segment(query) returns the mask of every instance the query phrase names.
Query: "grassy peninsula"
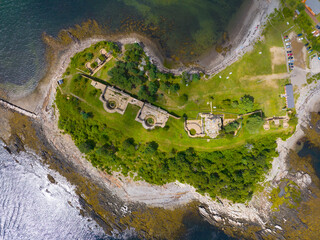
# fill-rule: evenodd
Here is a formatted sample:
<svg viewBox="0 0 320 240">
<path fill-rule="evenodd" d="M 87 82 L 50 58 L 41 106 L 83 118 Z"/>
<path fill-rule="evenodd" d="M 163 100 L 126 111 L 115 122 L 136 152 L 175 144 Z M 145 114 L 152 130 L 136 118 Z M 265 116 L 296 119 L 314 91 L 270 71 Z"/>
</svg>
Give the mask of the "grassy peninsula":
<svg viewBox="0 0 320 240">
<path fill-rule="evenodd" d="M 56 104 L 59 111 L 59 128 L 71 135 L 75 143 L 93 165 L 108 172 L 117 171 L 136 180 L 144 180 L 150 183 L 160 185 L 177 180 L 192 185 L 202 194 L 208 193 L 212 198 L 219 197 L 226 198 L 236 202 L 244 202 L 249 200 L 271 165 L 272 158 L 276 156 L 276 138 L 287 138 L 294 131 L 296 122 L 293 111 L 285 110 L 285 99 L 279 96 L 284 93 L 284 86 L 290 81 L 285 77 L 286 69 L 285 64 L 275 61 L 270 48 L 281 47 L 282 41 L 278 29 L 285 28 L 281 18 L 277 23 L 278 28 L 267 27 L 264 33 L 265 40 L 256 44 L 252 52 L 245 54 L 243 58 L 211 78 L 203 74 L 183 72 L 179 77 L 169 73 L 160 72 L 145 53 L 142 47 L 137 43 L 120 46 L 115 43 L 106 41 L 100 42 L 75 55 L 63 76 L 63 83 L 57 87 Z M 134 119 L 140 109 L 136 106 L 129 104 L 124 114 L 106 112 L 100 99 L 102 91 L 92 86 L 92 80 L 107 86 L 114 86 L 129 95 L 144 102 L 148 102 L 180 118 L 180 119 L 170 117 L 165 127 L 147 130 Z M 234 120 L 223 126 L 217 138 L 190 138 L 184 128 L 184 122 L 189 119 L 196 119 L 199 112 L 212 112 L 212 114 L 223 114 L 225 118 Z M 288 127 L 271 122 L 269 131 L 263 128 L 266 118 L 285 115 L 289 117 Z"/>
</svg>

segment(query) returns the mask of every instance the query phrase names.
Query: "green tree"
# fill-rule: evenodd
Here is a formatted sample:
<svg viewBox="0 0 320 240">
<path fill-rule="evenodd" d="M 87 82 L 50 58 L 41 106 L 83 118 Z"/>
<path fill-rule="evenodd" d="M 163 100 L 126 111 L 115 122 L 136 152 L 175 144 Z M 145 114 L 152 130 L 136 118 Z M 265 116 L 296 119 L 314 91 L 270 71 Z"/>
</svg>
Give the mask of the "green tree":
<svg viewBox="0 0 320 240">
<path fill-rule="evenodd" d="M 92 60 L 94 55 L 92 54 L 94 53 L 89 52 L 87 53 L 86 53 L 85 57 L 87 61 L 88 61 Z"/>
<path fill-rule="evenodd" d="M 93 64 L 92 62 L 90 66 L 92 66 L 90 67 L 94 69 L 95 68 L 98 66 L 97 62 L 93 62 Z"/>
<path fill-rule="evenodd" d="M 235 132 L 238 128 L 240 124 L 238 123 L 240 122 L 235 121 L 230 123 L 224 127 L 225 132 L 228 133 Z"/>
<path fill-rule="evenodd" d="M 124 141 L 123 140 L 122 147 L 122 148 L 125 153 L 130 156 L 134 155 L 136 150 L 135 147 L 136 146 L 135 142 L 133 138 L 129 138 Z"/>
<path fill-rule="evenodd" d="M 179 98 L 180 105 L 181 104 L 185 104 L 188 100 L 188 95 L 186 94 L 182 94 Z"/>
<path fill-rule="evenodd" d="M 254 134 L 252 133 L 257 133 L 262 126 L 264 122 L 263 118 L 258 114 L 253 114 L 248 117 L 246 124 L 246 129 L 247 129 L 249 133 Z"/>
<path fill-rule="evenodd" d="M 170 90 L 172 93 L 176 93 L 179 89 L 180 91 L 180 85 L 177 83 L 175 83 L 170 86 Z"/>
<path fill-rule="evenodd" d="M 192 77 L 192 81 L 194 82 L 198 82 L 200 79 L 200 75 L 198 74 L 193 74 Z"/>
<path fill-rule="evenodd" d="M 158 143 L 154 141 L 147 143 L 145 150 L 145 154 L 152 155 L 157 152 L 158 147 Z"/>
<path fill-rule="evenodd" d="M 241 99 L 240 101 L 239 108 L 241 111 L 242 112 L 249 113 L 247 112 L 252 112 L 254 109 L 254 98 L 252 96 L 248 95 L 244 95 Z"/>
<path fill-rule="evenodd" d="M 152 81 L 154 82 L 149 82 L 148 85 L 148 89 L 151 95 L 152 95 L 156 94 L 159 88 L 159 82 L 157 81 Z"/>
<path fill-rule="evenodd" d="M 87 141 L 80 143 L 78 147 L 81 152 L 84 153 L 88 153 L 94 149 L 96 144 L 93 140 L 87 140 Z"/>
<path fill-rule="evenodd" d="M 305 9 L 305 5 L 304 4 L 300 2 L 297 6 L 297 8 L 299 11 L 303 11 Z"/>
<path fill-rule="evenodd" d="M 138 95 L 137 93 L 139 99 L 149 101 L 147 102 L 152 102 L 156 101 L 156 95 L 151 95 L 148 89 L 145 85 L 142 85 L 139 90 Z"/>
</svg>

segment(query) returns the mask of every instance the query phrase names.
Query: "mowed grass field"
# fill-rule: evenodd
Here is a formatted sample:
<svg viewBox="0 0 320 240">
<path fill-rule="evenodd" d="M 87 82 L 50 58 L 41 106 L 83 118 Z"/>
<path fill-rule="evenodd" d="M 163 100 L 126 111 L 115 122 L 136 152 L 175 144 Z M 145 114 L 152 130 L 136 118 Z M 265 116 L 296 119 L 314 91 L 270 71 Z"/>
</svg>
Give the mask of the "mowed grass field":
<svg viewBox="0 0 320 240">
<path fill-rule="evenodd" d="M 208 80 L 201 79 L 200 81 L 189 83 L 189 87 L 180 83 L 181 89 L 175 94 L 159 91 L 164 95 L 154 104 L 181 117 L 185 113 L 189 119 L 196 118 L 199 112 L 210 112 L 210 101 L 215 108 L 213 113 L 228 113 L 227 115 L 234 118 L 239 112 L 235 109 L 221 108 L 222 101 L 226 99 L 235 100 L 239 100 L 243 95 L 248 94 L 254 97 L 255 102 L 264 113 L 266 117 L 277 116 L 282 116 L 287 113 L 282 109 L 285 107 L 285 99 L 279 96 L 284 93 L 284 86 L 288 81 L 287 79 L 279 78 L 268 79 L 271 74 L 282 74 L 286 72 L 286 66 L 282 64 L 278 66 L 272 72 L 272 58 L 270 50 L 271 47 L 282 47 L 281 33 L 288 27 L 285 23 L 288 20 L 282 19 L 265 29 L 263 40 L 256 43 L 253 50 L 243 56 L 240 60 L 228 67 L 223 71 Z M 216 139 L 189 138 L 184 129 L 184 118 L 179 119 L 169 118 L 167 125 L 167 129 L 158 128 L 151 131 L 144 129 L 141 124 L 134 120 L 139 109 L 135 106 L 129 105 L 124 115 L 107 113 L 103 108 L 102 102 L 98 99 L 102 91 L 96 91 L 94 87 L 90 85 L 90 80 L 80 83 L 72 81 L 70 77 L 65 79 L 65 83 L 61 87 L 64 94 L 73 94 L 86 100 L 80 102 L 81 108 L 88 112 L 93 112 L 93 117 L 97 122 L 106 124 L 112 131 L 112 136 L 120 143 L 124 140 L 130 137 L 134 137 L 136 141 L 141 143 L 153 141 L 159 142 L 159 149 L 163 151 L 170 151 L 173 147 L 177 150 L 183 150 L 192 147 L 199 151 L 211 151 L 232 148 L 244 144 L 250 139 L 256 139 L 265 135 L 281 132 L 285 134 L 293 130 L 293 126 L 287 129 L 279 127 L 272 126 L 270 130 L 266 131 L 262 128 L 255 134 L 251 134 L 245 130 L 245 119 L 242 121 L 243 125 L 239 133 L 236 137 L 232 137 Z M 94 76 L 107 81 L 108 77 L 107 72 L 115 65 L 115 60 L 111 60 Z M 180 96 L 184 94 L 188 95 L 188 102 L 181 103 Z"/>
</svg>

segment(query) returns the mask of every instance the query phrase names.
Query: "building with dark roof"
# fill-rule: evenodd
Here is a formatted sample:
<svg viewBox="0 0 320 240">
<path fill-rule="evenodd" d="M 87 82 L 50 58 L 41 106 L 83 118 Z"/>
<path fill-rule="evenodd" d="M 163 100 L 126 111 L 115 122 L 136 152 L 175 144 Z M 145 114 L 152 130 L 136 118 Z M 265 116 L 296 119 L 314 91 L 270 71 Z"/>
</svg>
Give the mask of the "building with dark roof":
<svg viewBox="0 0 320 240">
<path fill-rule="evenodd" d="M 305 3 L 306 8 L 312 13 L 310 14 L 317 15 L 320 13 L 320 1 L 318 0 L 306 0 Z"/>
<path fill-rule="evenodd" d="M 295 107 L 294 100 L 293 89 L 293 85 L 291 84 L 289 84 L 285 86 L 286 102 L 287 108 L 290 109 L 288 108 L 293 108 Z"/>
</svg>

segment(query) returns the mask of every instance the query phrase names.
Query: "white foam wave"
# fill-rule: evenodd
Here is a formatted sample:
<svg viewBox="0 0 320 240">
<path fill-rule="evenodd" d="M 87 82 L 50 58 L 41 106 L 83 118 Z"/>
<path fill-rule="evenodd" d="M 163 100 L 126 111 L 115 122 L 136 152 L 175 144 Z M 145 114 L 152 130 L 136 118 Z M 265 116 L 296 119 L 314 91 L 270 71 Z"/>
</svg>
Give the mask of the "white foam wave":
<svg viewBox="0 0 320 240">
<path fill-rule="evenodd" d="M 105 235 L 101 227 L 91 219 L 80 215 L 80 205 L 73 186 L 63 177 L 40 163 L 39 159 L 32 155 L 24 152 L 17 155 L 10 155 L 4 148 L 0 145 L 0 240 L 24 239 L 104 239 Z M 51 183 L 48 178 L 48 174 L 54 177 L 57 183 Z"/>
</svg>

